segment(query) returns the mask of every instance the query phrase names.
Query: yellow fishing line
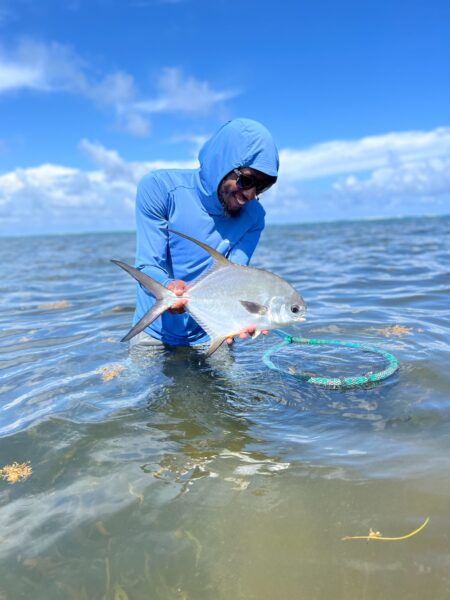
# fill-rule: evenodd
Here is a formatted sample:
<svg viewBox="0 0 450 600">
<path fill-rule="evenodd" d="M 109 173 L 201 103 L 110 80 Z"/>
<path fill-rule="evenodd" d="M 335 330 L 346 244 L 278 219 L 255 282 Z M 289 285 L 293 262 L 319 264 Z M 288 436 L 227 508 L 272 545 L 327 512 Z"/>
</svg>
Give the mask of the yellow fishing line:
<svg viewBox="0 0 450 600">
<path fill-rule="evenodd" d="M 403 536 L 397 537 L 385 537 L 378 531 L 373 531 L 371 528 L 367 536 L 346 536 L 340 539 L 345 540 L 373 540 L 394 541 L 398 541 L 407 539 L 415 535 L 425 528 L 429 521 L 431 517 L 427 517 L 423 524 L 418 528 L 410 533 Z"/>
</svg>

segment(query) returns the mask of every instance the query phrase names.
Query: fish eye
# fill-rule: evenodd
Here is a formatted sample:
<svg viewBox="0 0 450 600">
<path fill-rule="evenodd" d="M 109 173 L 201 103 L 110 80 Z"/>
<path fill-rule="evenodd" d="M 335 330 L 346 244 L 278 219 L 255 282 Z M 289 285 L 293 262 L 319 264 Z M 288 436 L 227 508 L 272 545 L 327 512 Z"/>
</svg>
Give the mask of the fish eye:
<svg viewBox="0 0 450 600">
<path fill-rule="evenodd" d="M 294 305 L 291 306 L 291 312 L 295 314 L 296 314 L 300 312 L 300 308 L 299 306 L 294 304 Z"/>
</svg>

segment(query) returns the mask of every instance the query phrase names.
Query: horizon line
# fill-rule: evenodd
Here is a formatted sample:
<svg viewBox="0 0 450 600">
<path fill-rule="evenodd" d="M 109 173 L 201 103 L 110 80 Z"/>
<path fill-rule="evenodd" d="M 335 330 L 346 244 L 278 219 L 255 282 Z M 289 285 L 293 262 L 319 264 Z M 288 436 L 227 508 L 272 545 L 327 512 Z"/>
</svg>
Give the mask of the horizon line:
<svg viewBox="0 0 450 600">
<path fill-rule="evenodd" d="M 424 214 L 411 215 L 381 216 L 353 217 L 337 219 L 329 219 L 291 222 L 270 222 L 266 224 L 265 229 L 272 227 L 307 226 L 311 225 L 330 224 L 361 222 L 372 222 L 393 220 L 391 221 L 423 218 L 427 219 L 446 218 L 450 217 L 450 213 Z M 113 229 L 105 230 L 88 230 L 72 231 L 50 232 L 36 232 L 22 233 L 0 234 L 0 239 L 5 239 L 31 237 L 59 236 L 94 235 L 104 235 L 113 233 L 122 234 L 132 234 L 136 233 L 136 229 Z"/>
</svg>

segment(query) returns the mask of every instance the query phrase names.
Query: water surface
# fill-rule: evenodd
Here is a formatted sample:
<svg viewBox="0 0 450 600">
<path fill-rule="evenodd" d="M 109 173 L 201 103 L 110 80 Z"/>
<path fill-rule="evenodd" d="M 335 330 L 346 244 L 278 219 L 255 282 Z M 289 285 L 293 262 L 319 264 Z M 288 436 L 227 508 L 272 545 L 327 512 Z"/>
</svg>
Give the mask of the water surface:
<svg viewBox="0 0 450 600">
<path fill-rule="evenodd" d="M 450 483 L 449 478 L 450 414 L 449 333 L 450 281 L 450 218 L 267 227 L 252 264 L 278 272 L 302 292 L 308 306 L 308 321 L 289 333 L 310 337 L 356 341 L 392 352 L 401 363 L 398 374 L 370 389 L 339 391 L 316 388 L 264 367 L 262 354 L 280 339 L 273 334 L 233 346 L 232 352 L 219 352 L 205 363 L 198 352 L 183 349 L 154 356 L 129 353 L 119 341 L 131 324 L 134 299 L 133 280 L 109 262 L 110 257 L 133 262 L 134 235 L 127 233 L 0 239 L 1 339 L 0 465 L 30 461 L 34 473 L 25 481 L 12 484 L 0 480 L 0 598 L 68 599 L 268 599 L 288 598 L 323 599 L 448 598 L 450 594 Z M 284 366 L 324 374 L 352 374 L 383 367 L 378 358 L 355 351 L 291 346 L 277 357 Z M 417 528 L 430 515 L 430 523 L 420 534 L 405 541 L 341 541 L 342 536 L 367 534 L 371 527 L 387 536 L 401 536 Z"/>
</svg>

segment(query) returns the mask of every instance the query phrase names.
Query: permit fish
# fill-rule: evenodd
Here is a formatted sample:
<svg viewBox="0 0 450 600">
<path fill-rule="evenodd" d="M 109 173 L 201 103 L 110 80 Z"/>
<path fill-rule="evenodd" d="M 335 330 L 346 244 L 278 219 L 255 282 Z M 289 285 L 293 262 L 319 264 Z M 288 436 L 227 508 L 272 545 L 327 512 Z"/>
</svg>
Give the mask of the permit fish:
<svg viewBox="0 0 450 600">
<path fill-rule="evenodd" d="M 252 337 L 256 337 L 263 331 L 303 321 L 306 308 L 303 298 L 290 284 L 276 274 L 259 268 L 239 265 L 233 263 L 208 245 L 180 232 L 169 231 L 196 244 L 209 253 L 213 260 L 212 266 L 196 279 L 188 284 L 184 294 L 179 296 L 137 269 L 119 260 L 111 261 L 126 271 L 150 292 L 157 301 L 121 341 L 127 341 L 142 331 L 179 299 L 188 299 L 184 308 L 205 331 L 210 337 L 211 342 L 207 352 L 207 357 L 217 350 L 227 338 L 236 336 L 249 325 L 256 325 L 256 330 Z"/>
</svg>

